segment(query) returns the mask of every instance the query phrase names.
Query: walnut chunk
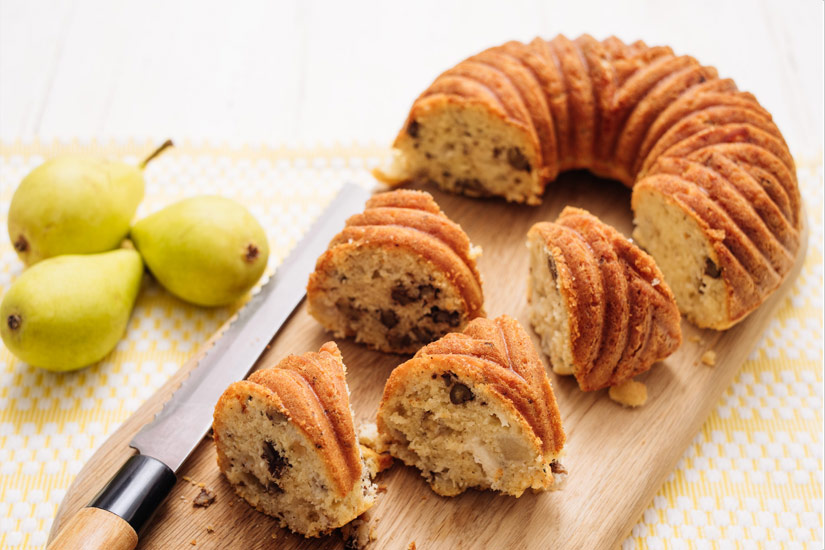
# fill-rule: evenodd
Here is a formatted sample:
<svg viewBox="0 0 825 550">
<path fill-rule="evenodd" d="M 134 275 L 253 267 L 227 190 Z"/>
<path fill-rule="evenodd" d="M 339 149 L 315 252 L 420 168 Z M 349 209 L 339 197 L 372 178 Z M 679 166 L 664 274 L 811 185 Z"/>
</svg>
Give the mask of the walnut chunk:
<svg viewBox="0 0 825 550">
<path fill-rule="evenodd" d="M 558 279 L 558 273 L 556 263 L 554 258 L 551 253 L 548 257 L 548 267 L 554 282 Z"/>
<path fill-rule="evenodd" d="M 267 462 L 269 472 L 273 478 L 278 479 L 282 476 L 286 468 L 290 467 L 289 463 L 275 448 L 271 441 L 266 440 L 264 443 L 261 458 Z"/>
<path fill-rule="evenodd" d="M 524 171 L 530 174 L 532 168 L 529 162 L 520 148 L 516 147 L 510 147 L 507 151 L 507 161 L 510 166 L 516 170 Z"/>
<path fill-rule="evenodd" d="M 206 488 L 201 488 L 199 494 L 193 499 L 192 504 L 193 507 L 199 507 L 204 508 L 208 507 L 215 502 L 216 498 L 215 493 Z"/>
<path fill-rule="evenodd" d="M 401 283 L 397 283 L 391 291 L 391 298 L 394 302 L 403 306 L 414 302 L 419 299 L 421 292 L 417 289 L 413 289 L 405 286 Z"/>
<path fill-rule="evenodd" d="M 455 383 L 450 390 L 450 402 L 456 405 L 459 405 L 473 400 L 475 397 L 469 387 L 461 383 Z"/>
<path fill-rule="evenodd" d="M 717 279 L 721 276 L 721 270 L 710 258 L 706 258 L 706 262 L 704 271 L 705 275 L 706 275 L 712 278 Z"/>
<path fill-rule="evenodd" d="M 451 311 L 443 310 L 435 306 L 431 308 L 429 315 L 434 323 L 441 324 L 447 324 L 451 327 L 457 327 L 460 323 L 460 315 L 458 311 Z"/>
<path fill-rule="evenodd" d="M 350 321 L 357 321 L 361 318 L 362 311 L 353 304 L 351 300 L 342 297 L 337 300 L 335 304 L 336 309 Z"/>
<path fill-rule="evenodd" d="M 468 192 L 483 193 L 484 189 L 483 185 L 479 179 L 475 178 L 463 178 L 455 180 L 455 184 L 456 190 L 459 192 Z"/>
<path fill-rule="evenodd" d="M 396 348 L 407 348 L 412 344 L 412 340 L 409 334 L 403 333 L 405 334 L 391 334 L 387 336 L 387 340 L 391 347 Z"/>
<path fill-rule="evenodd" d="M 393 310 L 389 309 L 380 309 L 379 315 L 380 321 L 386 328 L 391 329 L 397 325 L 399 321 L 398 315 Z"/>
</svg>

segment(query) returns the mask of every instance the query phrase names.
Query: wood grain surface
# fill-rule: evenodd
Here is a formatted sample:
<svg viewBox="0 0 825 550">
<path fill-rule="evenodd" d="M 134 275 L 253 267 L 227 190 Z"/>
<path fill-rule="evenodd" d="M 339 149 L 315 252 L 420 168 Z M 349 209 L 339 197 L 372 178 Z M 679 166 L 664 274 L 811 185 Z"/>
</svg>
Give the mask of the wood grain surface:
<svg viewBox="0 0 825 550">
<path fill-rule="evenodd" d="M 671 471 L 757 341 L 803 265 L 805 243 L 796 264 L 782 288 L 745 321 L 727 332 L 702 331 L 682 321 L 684 342 L 678 352 L 638 378 L 648 384 L 648 404 L 636 410 L 624 409 L 609 399 L 606 390 L 583 394 L 572 378 L 550 374 L 568 438 L 563 461 L 570 474 L 562 490 L 517 498 L 473 490 L 454 498 L 439 497 L 430 490 L 416 470 L 398 464 L 377 479 L 385 488 L 372 512 L 376 540 L 371 548 L 405 549 L 414 541 L 418 549 L 463 548 L 609 548 L 618 546 Z M 432 192 L 445 212 L 464 227 L 474 243 L 484 247 L 479 266 L 484 278 L 485 305 L 489 317 L 508 313 L 529 327 L 526 288 L 528 257 L 524 235 L 536 221 L 553 220 L 566 204 L 584 207 L 627 235 L 630 231 L 629 191 L 615 182 L 600 180 L 582 172 L 567 173 L 549 188 L 542 207 L 510 205 L 497 200 L 473 200 Z M 139 548 L 326 548 L 343 548 L 338 533 L 311 542 L 291 534 L 238 499 L 217 470 L 212 440 L 205 439 L 182 468 L 177 486 L 140 537 Z M 65 496 L 51 531 L 52 538 L 66 519 L 87 503 L 133 451 L 127 444 L 136 431 L 153 417 L 197 361 L 193 358 L 109 438 L 84 467 Z M 348 379 L 357 423 L 373 420 L 387 376 L 405 357 L 372 352 L 348 341 L 338 341 L 348 369 Z M 316 350 L 330 338 L 300 305 L 256 367 L 270 366 L 288 354 Z M 193 508 L 192 499 L 200 492 L 199 482 L 217 493 L 217 501 L 209 508 Z M 710 368 L 699 361 L 706 349 L 716 351 L 716 365 Z"/>
</svg>

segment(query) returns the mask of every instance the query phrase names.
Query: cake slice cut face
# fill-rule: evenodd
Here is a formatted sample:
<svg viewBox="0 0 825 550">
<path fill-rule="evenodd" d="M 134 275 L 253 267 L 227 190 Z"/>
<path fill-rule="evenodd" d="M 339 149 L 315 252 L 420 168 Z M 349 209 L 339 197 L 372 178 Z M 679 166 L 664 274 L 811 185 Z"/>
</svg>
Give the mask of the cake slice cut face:
<svg viewBox="0 0 825 550">
<path fill-rule="evenodd" d="M 462 333 L 452 333 L 420 350 L 415 356 L 395 369 L 387 382 L 377 416 L 381 444 L 391 455 L 418 469 L 436 493 L 453 497 L 469 488 L 490 489 L 519 497 L 526 489 L 543 490 L 550 489 L 564 470 L 558 462 L 565 438 L 556 401 L 542 363 L 524 329 L 512 318 L 503 316 L 493 321 L 482 318 L 473 320 Z"/>
<path fill-rule="evenodd" d="M 213 429 L 219 467 L 238 495 L 261 512 L 277 518 L 282 526 L 308 537 L 320 536 L 351 521 L 371 507 L 375 500 L 376 488 L 371 481 L 356 440 L 342 357 L 336 345 L 330 341 L 317 352 L 287 357 L 274 367 L 256 372 L 247 380 L 233 383 L 219 399 L 214 412 Z"/>
<path fill-rule="evenodd" d="M 529 297 L 531 306 L 530 319 L 554 370 L 559 374 L 573 374 L 582 390 L 591 391 L 618 385 L 647 370 L 656 362 L 664 359 L 675 351 L 681 343 L 680 317 L 674 296 L 652 258 L 615 230 L 584 210 L 566 207 L 555 223 L 541 222 L 532 227 L 527 236 L 530 253 Z"/>
<path fill-rule="evenodd" d="M 352 338 L 374 349 L 398 353 L 413 353 L 422 346 L 449 332 L 462 329 L 471 319 L 484 314 L 481 281 L 475 262 L 477 252 L 460 226 L 448 219 L 428 193 L 405 189 L 377 195 L 368 201 L 365 212 L 349 218 L 343 231 L 332 240 L 327 251 L 319 258 L 307 288 L 308 312 L 337 337 Z"/>
</svg>

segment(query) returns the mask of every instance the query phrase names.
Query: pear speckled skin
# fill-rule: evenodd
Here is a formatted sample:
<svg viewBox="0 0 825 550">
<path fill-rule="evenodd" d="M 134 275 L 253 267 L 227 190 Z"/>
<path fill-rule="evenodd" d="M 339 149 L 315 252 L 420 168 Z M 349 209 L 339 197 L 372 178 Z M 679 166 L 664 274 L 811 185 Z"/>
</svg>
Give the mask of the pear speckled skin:
<svg viewBox="0 0 825 550">
<path fill-rule="evenodd" d="M 11 285 L 0 304 L 0 335 L 7 348 L 16 356 L 31 365 L 53 371 L 69 371 L 90 365 L 100 360 L 112 350 L 125 332 L 141 284 L 143 265 L 139 254 L 135 250 L 120 249 L 99 254 L 81 255 L 66 255 L 44 260 L 28 269 Z"/>
<path fill-rule="evenodd" d="M 9 208 L 8 223 L 9 236 L 18 255 L 28 266 L 46 258 L 66 254 L 85 254 L 101 252 L 117 248 L 128 233 L 131 222 L 144 193 L 144 178 L 141 168 L 120 162 L 68 154 L 53 158 L 36 168 L 23 179 L 14 194 Z"/>
<path fill-rule="evenodd" d="M 229 304 L 239 299 L 253 287 L 266 268 L 269 250 L 266 234 L 255 218 L 240 204 L 229 199 L 215 196 L 200 196 L 182 200 L 137 222 L 132 229 L 131 238 L 153 275 L 168 291 L 185 301 L 202 306 L 217 306 Z"/>
</svg>

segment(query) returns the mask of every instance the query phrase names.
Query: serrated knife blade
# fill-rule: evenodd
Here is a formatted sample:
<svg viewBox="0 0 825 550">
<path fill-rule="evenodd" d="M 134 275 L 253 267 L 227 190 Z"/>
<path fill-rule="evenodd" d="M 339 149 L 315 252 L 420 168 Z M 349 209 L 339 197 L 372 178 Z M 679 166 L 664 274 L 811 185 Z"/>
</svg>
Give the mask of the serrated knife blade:
<svg viewBox="0 0 825 550">
<path fill-rule="evenodd" d="M 345 184 L 272 276 L 237 314 L 152 421 L 143 427 L 129 444 L 141 453 L 132 456 L 89 504 L 67 522 L 49 546 L 49 550 L 59 550 L 77 548 L 133 548 L 137 543 L 137 533 L 174 486 L 177 472 L 211 427 L 213 407 L 227 386 L 247 375 L 268 344 L 304 297 L 306 284 L 318 258 L 326 249 L 330 240 L 340 231 L 348 217 L 362 210 L 371 192 L 355 184 Z"/>
<path fill-rule="evenodd" d="M 347 217 L 361 210 L 370 193 L 362 188 L 348 183 L 341 190 L 330 205 L 286 258 L 273 276 L 250 300 L 231 323 L 153 420 L 139 431 L 129 444 L 142 454 L 156 458 L 176 472 L 211 425 L 213 409 L 219 397 L 229 384 L 246 376 L 271 340 L 304 296 L 306 283 L 318 257 L 323 253 L 332 237 L 340 231 Z"/>
</svg>

